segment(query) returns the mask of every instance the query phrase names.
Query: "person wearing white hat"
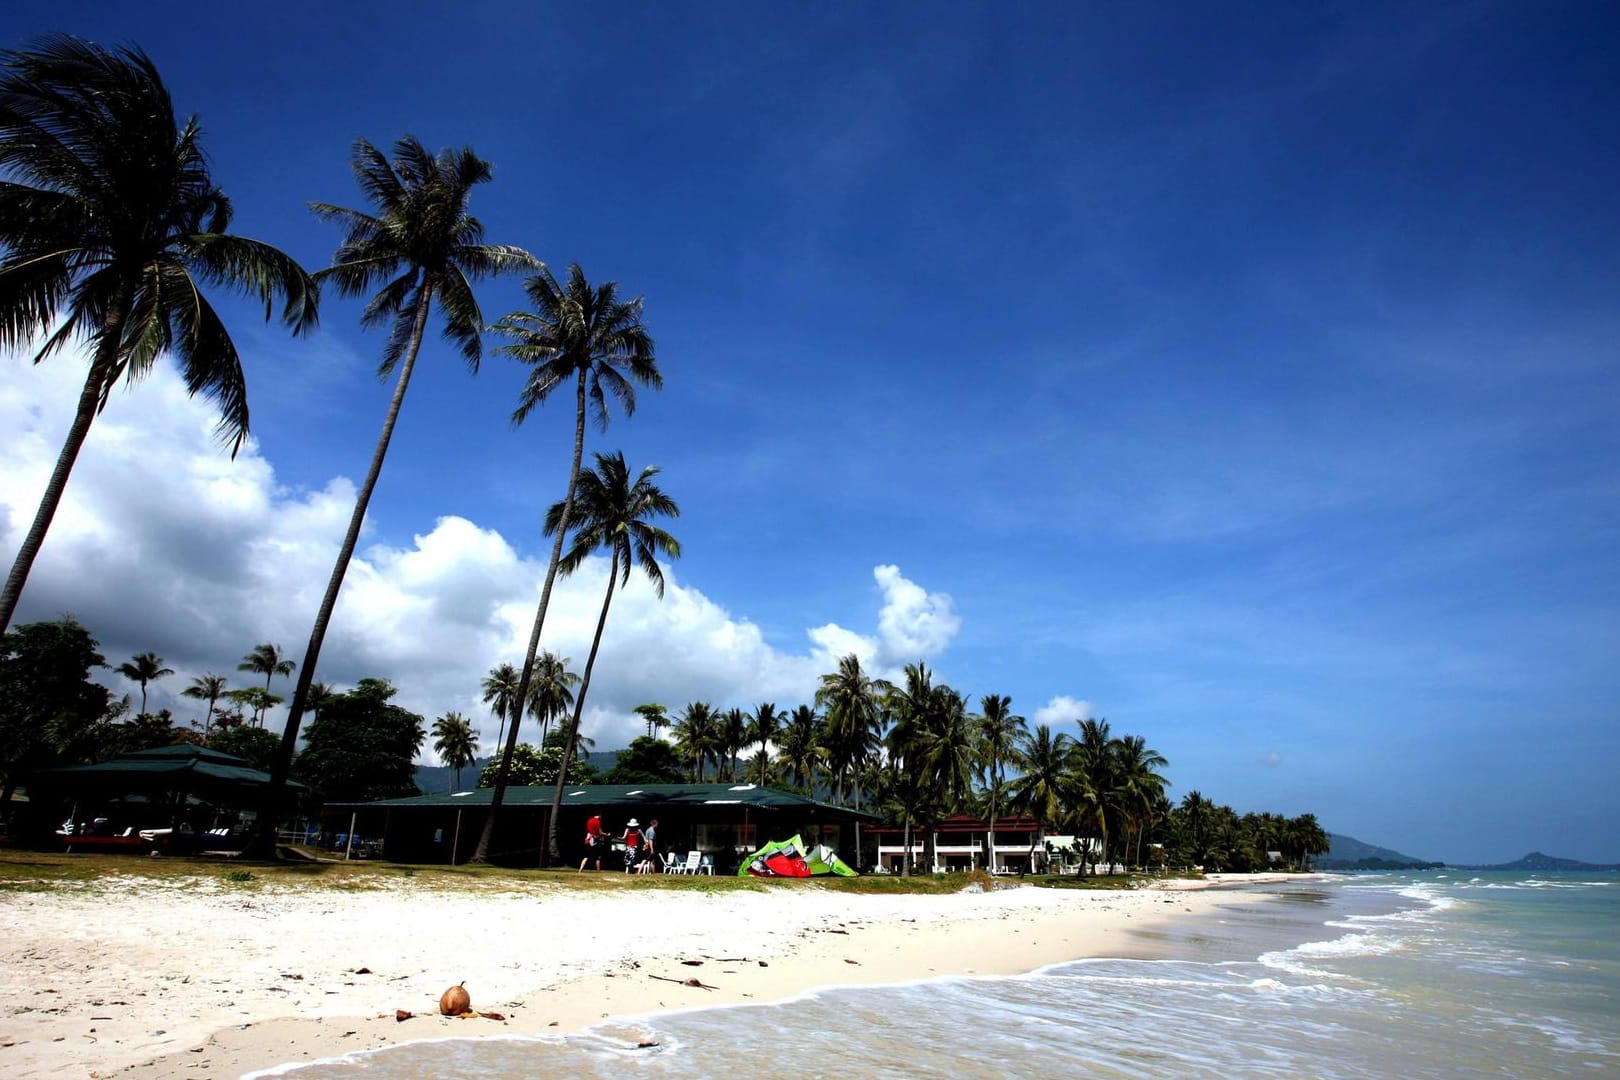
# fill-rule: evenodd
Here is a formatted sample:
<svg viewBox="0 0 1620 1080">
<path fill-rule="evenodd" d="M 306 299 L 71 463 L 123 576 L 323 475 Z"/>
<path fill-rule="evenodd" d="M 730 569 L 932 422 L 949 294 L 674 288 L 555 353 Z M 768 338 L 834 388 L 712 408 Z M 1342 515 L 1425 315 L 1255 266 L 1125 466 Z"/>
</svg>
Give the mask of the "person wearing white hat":
<svg viewBox="0 0 1620 1080">
<path fill-rule="evenodd" d="M 625 873 L 633 873 L 640 858 L 640 851 L 642 840 L 639 821 L 633 817 L 627 821 L 624 832 L 620 838 L 624 845 Z"/>
</svg>

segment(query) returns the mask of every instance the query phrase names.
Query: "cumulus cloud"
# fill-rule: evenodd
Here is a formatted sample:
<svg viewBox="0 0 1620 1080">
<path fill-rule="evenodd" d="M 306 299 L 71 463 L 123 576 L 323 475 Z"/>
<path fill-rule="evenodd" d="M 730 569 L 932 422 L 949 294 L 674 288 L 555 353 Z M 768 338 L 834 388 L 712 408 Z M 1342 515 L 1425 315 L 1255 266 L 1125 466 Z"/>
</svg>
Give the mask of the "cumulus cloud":
<svg viewBox="0 0 1620 1080">
<path fill-rule="evenodd" d="M 1065 695 L 1057 695 L 1033 714 L 1033 724 L 1054 727 L 1064 724 L 1077 724 L 1081 721 L 1095 716 L 1093 703 L 1083 699 L 1078 699 Z"/>
<path fill-rule="evenodd" d="M 211 671 L 245 684 L 235 665 L 257 642 L 274 641 L 299 662 L 355 496 L 354 482 L 336 475 L 316 491 L 285 487 L 255 441 L 233 461 L 218 449 L 207 403 L 189 399 L 175 374 L 160 366 L 129 396 L 119 392 L 91 432 L 24 595 L 15 621 L 45 620 L 70 611 L 93 631 L 113 665 L 138 651 L 157 651 L 178 674 L 151 686 L 151 708 L 170 707 L 183 719 L 199 711 L 178 693 L 194 676 Z M 493 747 L 497 724 L 479 698 L 479 682 L 493 665 L 522 659 L 544 575 L 544 557 L 526 557 L 496 531 L 463 517 L 423 512 L 422 529 L 407 540 L 366 533 L 350 568 L 320 659 L 319 678 L 340 687 L 380 674 L 397 684 L 400 703 L 431 718 L 455 708 L 478 722 L 485 751 Z M 655 700 L 677 711 L 695 699 L 726 707 L 770 700 L 788 708 L 813 696 L 818 676 L 851 651 L 878 671 L 945 650 L 961 625 L 949 597 L 907 580 L 896 565 L 873 570 L 880 598 L 874 627 L 867 634 L 830 622 L 806 631 L 810 647 L 800 654 L 773 647 L 748 617 L 725 610 L 670 568 L 662 601 L 638 575 L 615 596 L 585 712 L 584 728 L 604 749 L 622 745 L 645 727 L 632 709 Z M 80 372 L 66 355 L 37 367 L 16 356 L 0 364 L 0 556 L 9 562 L 33 514 L 72 410 Z M 554 588 L 543 645 L 584 666 L 607 582 L 607 562 L 593 558 Z M 103 679 L 119 693 L 130 688 L 108 671 Z"/>
<path fill-rule="evenodd" d="M 897 565 L 878 565 L 872 572 L 882 598 L 876 635 L 862 634 L 832 623 L 808 630 L 818 662 L 827 670 L 843 656 L 853 653 L 877 675 L 895 679 L 906 663 L 931 658 L 946 650 L 960 629 L 960 618 L 955 614 L 952 599 L 947 593 L 931 592 L 904 577 Z"/>
<path fill-rule="evenodd" d="M 1260 764 L 1269 767 L 1278 767 L 1282 762 L 1282 755 L 1276 751 L 1272 751 L 1263 756 L 1260 760 Z"/>
</svg>

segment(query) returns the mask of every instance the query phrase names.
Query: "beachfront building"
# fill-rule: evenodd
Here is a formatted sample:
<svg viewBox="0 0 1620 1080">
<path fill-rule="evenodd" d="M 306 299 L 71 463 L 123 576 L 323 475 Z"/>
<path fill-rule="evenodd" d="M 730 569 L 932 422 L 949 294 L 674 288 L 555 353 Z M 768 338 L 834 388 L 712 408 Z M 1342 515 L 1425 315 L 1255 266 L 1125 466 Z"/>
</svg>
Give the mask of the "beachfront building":
<svg viewBox="0 0 1620 1080">
<path fill-rule="evenodd" d="M 575 785 L 565 788 L 559 816 L 558 835 L 562 865 L 577 865 L 584 855 L 585 822 L 596 815 L 609 835 L 618 835 L 633 817 L 644 827 L 654 817 L 660 821 L 658 845 L 663 854 L 701 851 L 718 873 L 734 871 L 740 859 L 767 842 L 801 836 L 807 844 L 825 843 L 855 864 L 859 830 L 879 822 L 875 816 L 786 791 L 749 784 L 705 784 Z M 492 789 L 479 789 L 362 803 L 327 803 L 322 816 L 328 836 L 360 836 L 369 850 L 399 862 L 460 864 L 471 856 L 487 818 Z M 553 786 L 508 786 L 496 829 L 490 861 L 515 866 L 539 866 L 546 841 Z"/>
<path fill-rule="evenodd" d="M 1031 817 L 1013 816 L 997 819 L 993 839 L 987 821 L 968 815 L 952 815 L 927 828 L 914 824 L 909 830 L 912 866 L 937 872 L 966 871 L 983 868 L 993 873 L 1025 873 L 1044 869 L 1043 835 L 1038 823 Z M 905 870 L 907 829 L 902 825 L 886 824 L 864 830 L 867 836 L 876 837 L 878 865 L 885 871 L 897 873 Z M 927 861 L 930 848 L 933 854 L 932 862 Z"/>
</svg>

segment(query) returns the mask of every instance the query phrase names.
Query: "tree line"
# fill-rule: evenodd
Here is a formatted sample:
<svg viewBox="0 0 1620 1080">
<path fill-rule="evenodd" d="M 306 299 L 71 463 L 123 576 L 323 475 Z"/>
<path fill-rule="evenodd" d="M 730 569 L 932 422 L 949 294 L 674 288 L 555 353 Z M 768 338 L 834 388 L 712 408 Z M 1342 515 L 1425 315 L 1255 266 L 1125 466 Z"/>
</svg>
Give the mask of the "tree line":
<svg viewBox="0 0 1620 1080">
<path fill-rule="evenodd" d="M 1090 864 L 1202 865 L 1211 870 L 1255 870 L 1274 865 L 1273 852 L 1288 866 L 1302 866 L 1329 844 L 1314 815 L 1240 814 L 1192 790 L 1176 805 L 1167 799 L 1166 759 L 1139 735 L 1116 733 L 1107 719 L 1076 717 L 1073 735 L 1016 715 L 1006 694 L 985 694 L 972 709 L 967 695 L 937 680 L 924 663 L 907 664 L 898 684 L 870 676 L 853 654 L 822 677 L 811 702 L 780 709 L 774 702 L 724 709 L 696 700 L 674 714 L 662 704 L 643 704 L 634 710 L 647 726 L 602 774 L 585 759 L 594 742 L 562 722 L 575 716 L 581 679 L 563 658 L 542 653 L 524 708 L 519 709 L 515 666 L 498 664 L 481 683 L 483 699 L 500 725 L 499 746 L 520 712 L 536 722 L 539 745 L 520 741 L 504 764 L 509 784 L 744 782 L 779 787 L 871 811 L 922 836 L 927 863 L 933 828 L 950 815 L 967 814 L 993 824 L 1012 815 L 1034 819 L 1046 833 L 1070 833 L 1100 841 L 1086 850 Z M 109 668 L 88 631 L 72 619 L 23 625 L 0 638 L 0 764 L 3 800 L 40 768 L 99 761 L 130 750 L 192 741 L 269 767 L 281 740 L 226 700 L 256 701 L 293 668 L 273 643 L 259 644 L 237 666 L 266 683 L 231 691 L 222 675 L 199 675 L 181 694 L 200 703 L 202 716 L 183 727 L 166 710 L 144 711 L 145 686 L 173 674 L 154 653 L 141 654 L 112 669 L 140 684 L 144 709 L 132 716 L 128 695 L 118 698 L 91 678 L 96 668 Z M 368 678 L 346 693 L 318 685 L 293 774 L 326 801 L 364 801 L 417 794 L 414 761 L 429 738 L 440 761 L 458 773 L 478 758 L 476 726 L 457 710 L 431 722 L 391 701 L 396 689 L 385 679 Z M 498 755 L 480 772 L 478 786 L 493 787 L 504 765 Z"/>
</svg>

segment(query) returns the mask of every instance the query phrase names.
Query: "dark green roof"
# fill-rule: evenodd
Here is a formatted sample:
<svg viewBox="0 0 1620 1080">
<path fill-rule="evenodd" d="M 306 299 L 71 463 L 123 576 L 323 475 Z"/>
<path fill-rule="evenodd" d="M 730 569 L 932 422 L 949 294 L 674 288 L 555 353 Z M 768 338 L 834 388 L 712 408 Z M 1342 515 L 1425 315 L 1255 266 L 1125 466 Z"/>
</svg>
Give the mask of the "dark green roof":
<svg viewBox="0 0 1620 1080">
<path fill-rule="evenodd" d="M 39 786 L 71 787 L 93 785 L 110 788 L 121 787 L 130 790 L 208 790 L 218 792 L 238 792 L 262 788 L 270 782 L 271 776 L 240 757 L 188 743 L 131 752 L 94 765 L 70 766 L 40 771 L 37 782 Z M 287 788 L 302 791 L 305 785 L 288 780 Z"/>
<path fill-rule="evenodd" d="M 735 805 L 778 811 L 798 811 L 857 820 L 879 821 L 875 815 L 826 803 L 788 791 L 749 784 L 645 784 L 615 785 L 595 784 L 566 787 L 561 801 L 564 809 L 691 809 Z M 427 794 L 413 797 L 358 803 L 327 803 L 327 809 L 386 809 L 486 807 L 490 804 L 493 788 L 479 788 L 464 792 Z M 555 790 L 552 785 L 507 787 L 503 806 L 549 807 Z"/>
</svg>

